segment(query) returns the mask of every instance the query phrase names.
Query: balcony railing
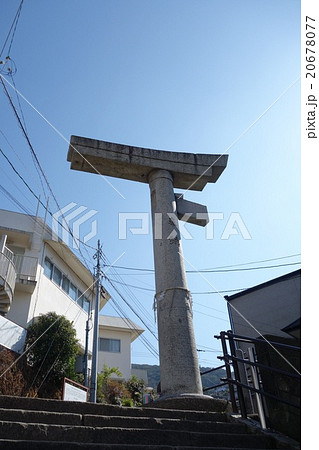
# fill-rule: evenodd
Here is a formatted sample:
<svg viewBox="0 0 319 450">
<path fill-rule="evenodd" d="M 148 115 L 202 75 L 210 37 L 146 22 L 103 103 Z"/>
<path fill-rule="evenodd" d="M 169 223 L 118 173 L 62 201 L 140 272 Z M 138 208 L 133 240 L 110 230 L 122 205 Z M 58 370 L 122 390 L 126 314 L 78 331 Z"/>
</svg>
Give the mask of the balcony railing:
<svg viewBox="0 0 319 450">
<path fill-rule="evenodd" d="M 2 252 L 0 252 L 0 314 L 5 314 L 9 311 L 13 296 L 15 285 L 16 277 L 16 273 L 15 266 L 13 260 L 14 256 L 12 252 L 8 248 L 4 247 Z"/>
<path fill-rule="evenodd" d="M 36 282 L 36 275 L 38 263 L 38 258 L 28 256 L 20 255 L 14 255 L 13 261 L 14 263 L 17 275 L 16 278 L 16 282 L 20 282 L 27 281 Z"/>
</svg>

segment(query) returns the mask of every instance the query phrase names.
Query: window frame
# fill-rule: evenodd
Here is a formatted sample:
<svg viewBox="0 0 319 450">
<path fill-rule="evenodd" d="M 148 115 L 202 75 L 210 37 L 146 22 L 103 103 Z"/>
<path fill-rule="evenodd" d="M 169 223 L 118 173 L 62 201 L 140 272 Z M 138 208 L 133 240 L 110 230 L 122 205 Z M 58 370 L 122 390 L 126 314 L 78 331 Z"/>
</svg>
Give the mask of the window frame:
<svg viewBox="0 0 319 450">
<path fill-rule="evenodd" d="M 45 256 L 43 268 L 43 272 L 46 277 L 52 281 L 57 286 L 73 301 L 85 312 L 88 314 L 91 309 L 91 302 L 88 297 L 84 296 L 84 293 L 74 284 L 72 282 L 68 276 L 57 266 L 52 261 L 48 256 Z M 55 273 L 61 273 L 60 283 L 58 283 L 54 276 Z M 68 287 L 69 288 L 65 289 L 64 280 L 68 281 L 67 282 Z M 74 294 L 74 297 L 71 295 Z"/>
<path fill-rule="evenodd" d="M 99 340 L 99 351 L 110 353 L 121 353 L 121 339 L 113 338 L 104 338 L 100 337 Z M 112 343 L 113 344 L 116 344 L 114 343 L 118 343 L 118 346 L 119 350 L 109 349 L 113 347 Z M 102 342 L 105 343 L 105 346 L 107 349 L 101 347 L 104 347 L 104 344 L 103 346 L 101 346 Z M 110 344 L 108 345 L 106 345 L 106 344 Z"/>
</svg>

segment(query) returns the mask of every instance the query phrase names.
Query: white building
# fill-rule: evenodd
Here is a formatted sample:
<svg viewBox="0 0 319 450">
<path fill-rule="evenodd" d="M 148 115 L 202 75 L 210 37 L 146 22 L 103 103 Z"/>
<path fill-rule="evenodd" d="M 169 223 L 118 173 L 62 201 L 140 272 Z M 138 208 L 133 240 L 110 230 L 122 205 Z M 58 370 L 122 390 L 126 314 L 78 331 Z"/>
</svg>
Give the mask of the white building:
<svg viewBox="0 0 319 450">
<path fill-rule="evenodd" d="M 26 334 L 26 329 L 36 317 L 52 311 L 64 316 L 73 323 L 81 349 L 84 354 L 88 314 L 95 298 L 93 276 L 65 243 L 58 238 L 40 217 L 33 216 L 4 210 L 0 210 L 0 344 L 17 352 L 22 352 Z M 104 363 L 110 366 L 119 367 L 125 377 L 130 377 L 131 354 L 130 343 L 144 331 L 132 323 L 131 327 L 121 319 L 101 316 L 102 349 L 99 358 L 101 362 L 98 369 L 102 368 Z M 107 341 L 120 341 L 120 351 L 105 351 Z M 111 296 L 105 291 L 100 297 L 100 311 Z M 92 340 L 93 334 L 91 329 L 89 336 L 89 359 L 92 351 Z"/>
<path fill-rule="evenodd" d="M 98 366 L 98 373 L 103 369 L 104 364 L 109 367 L 118 367 L 124 379 L 128 379 L 134 371 L 131 370 L 131 344 L 144 330 L 129 319 L 124 319 L 116 317 L 100 315 L 99 320 L 99 343 Z"/>
</svg>

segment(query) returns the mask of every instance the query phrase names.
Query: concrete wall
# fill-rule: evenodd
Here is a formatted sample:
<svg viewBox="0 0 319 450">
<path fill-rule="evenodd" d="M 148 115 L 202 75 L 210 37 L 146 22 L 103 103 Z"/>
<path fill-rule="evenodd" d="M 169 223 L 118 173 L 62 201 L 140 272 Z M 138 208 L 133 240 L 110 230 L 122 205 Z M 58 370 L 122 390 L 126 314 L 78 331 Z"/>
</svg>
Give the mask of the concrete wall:
<svg viewBox="0 0 319 450">
<path fill-rule="evenodd" d="M 120 353 L 115 353 L 103 351 L 99 350 L 98 357 L 98 372 L 101 372 L 104 364 L 109 367 L 118 367 L 122 374 L 125 379 L 130 378 L 131 374 L 131 335 L 130 331 L 123 331 L 110 329 L 106 329 L 100 328 L 99 333 L 100 338 L 119 339 L 121 342 Z"/>
<path fill-rule="evenodd" d="M 8 247 L 11 247 L 21 255 L 37 258 L 36 286 L 30 289 L 30 286 L 16 285 L 12 305 L 8 313 L 7 318 L 25 328 L 30 324 L 34 317 L 53 311 L 64 316 L 74 324 L 82 350 L 85 345 L 85 333 L 87 313 L 60 288 L 44 274 L 43 267 L 44 259 L 46 255 L 64 273 L 77 288 L 84 292 L 89 286 L 82 281 L 82 273 L 75 273 L 69 266 L 70 254 L 61 250 L 63 257 L 62 259 L 49 245 L 44 242 L 45 239 L 52 239 L 52 233 L 49 227 L 45 226 L 42 219 L 8 211 L 0 210 L 0 235 L 8 234 Z M 90 352 L 92 348 L 92 333 L 90 333 L 89 344 Z M 90 297 L 89 292 L 85 296 Z"/>
<path fill-rule="evenodd" d="M 54 310 L 58 314 L 64 315 L 67 319 L 71 321 L 77 333 L 77 338 L 79 339 L 81 347 L 84 349 L 85 343 L 85 332 L 87 316 L 87 312 L 74 301 L 58 286 L 44 274 L 43 267 L 43 262 L 46 255 L 70 280 L 74 284 L 83 292 L 88 288 L 76 274 L 69 268 L 67 263 L 60 258 L 47 244 L 45 244 L 44 253 L 40 267 L 38 286 L 32 298 L 29 318 L 38 316 Z M 92 345 L 92 333 L 89 334 L 89 348 L 91 351 Z M 89 296 L 89 292 L 85 295 Z"/>
<path fill-rule="evenodd" d="M 10 321 L 7 318 L 0 316 L 0 345 L 1 345 L 17 353 L 22 353 L 24 347 L 26 335 L 26 331 L 25 329 Z"/>
<path fill-rule="evenodd" d="M 73 323 L 83 352 L 85 344 L 85 335 L 87 312 L 78 305 L 67 293 L 44 274 L 44 262 L 46 256 L 59 268 L 80 291 L 84 293 L 93 281 L 89 273 L 76 259 L 72 252 L 55 240 L 54 244 L 44 241 L 53 239 L 52 232 L 41 219 L 14 212 L 0 210 L 0 234 L 7 234 L 10 247 L 17 253 L 32 257 L 37 259 L 36 283 L 32 286 L 16 285 L 12 306 L 7 316 L 12 321 L 25 328 L 31 323 L 34 317 L 53 311 L 64 316 Z M 121 339 L 121 353 L 99 352 L 99 360 L 98 371 L 102 370 L 104 364 L 110 367 L 119 367 L 124 378 L 129 378 L 131 374 L 131 343 L 132 337 L 129 329 L 124 330 L 105 327 L 101 332 L 101 337 L 116 339 Z M 92 330 L 89 334 L 89 353 L 92 353 L 93 337 Z M 93 294 L 88 292 L 84 295 L 91 300 Z"/>
<path fill-rule="evenodd" d="M 290 336 L 280 330 L 300 318 L 301 312 L 301 276 L 297 277 L 266 286 L 261 289 L 257 289 L 229 301 L 229 308 L 231 313 L 233 329 L 236 334 L 257 338 L 261 335 L 274 335 L 286 338 Z"/>
</svg>

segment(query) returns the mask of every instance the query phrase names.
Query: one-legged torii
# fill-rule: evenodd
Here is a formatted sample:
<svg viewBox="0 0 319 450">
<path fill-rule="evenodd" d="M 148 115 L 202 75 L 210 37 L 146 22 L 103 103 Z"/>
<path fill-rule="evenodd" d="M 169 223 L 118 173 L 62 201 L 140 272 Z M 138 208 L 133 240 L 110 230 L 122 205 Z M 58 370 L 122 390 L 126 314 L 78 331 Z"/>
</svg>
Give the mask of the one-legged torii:
<svg viewBox="0 0 319 450">
<path fill-rule="evenodd" d="M 157 309 L 161 386 L 162 398 L 199 396 L 203 394 L 193 327 L 191 295 L 188 291 L 177 218 L 201 225 L 206 225 L 207 208 L 187 201 L 179 195 L 174 195 L 174 188 L 197 190 L 202 190 L 208 182 L 216 182 L 227 165 L 227 155 L 213 155 L 173 152 L 135 147 L 79 137 L 72 135 L 67 160 L 71 162 L 71 169 L 95 173 L 147 183 L 150 187 L 153 229 L 153 240 L 156 288 L 155 303 Z"/>
</svg>

